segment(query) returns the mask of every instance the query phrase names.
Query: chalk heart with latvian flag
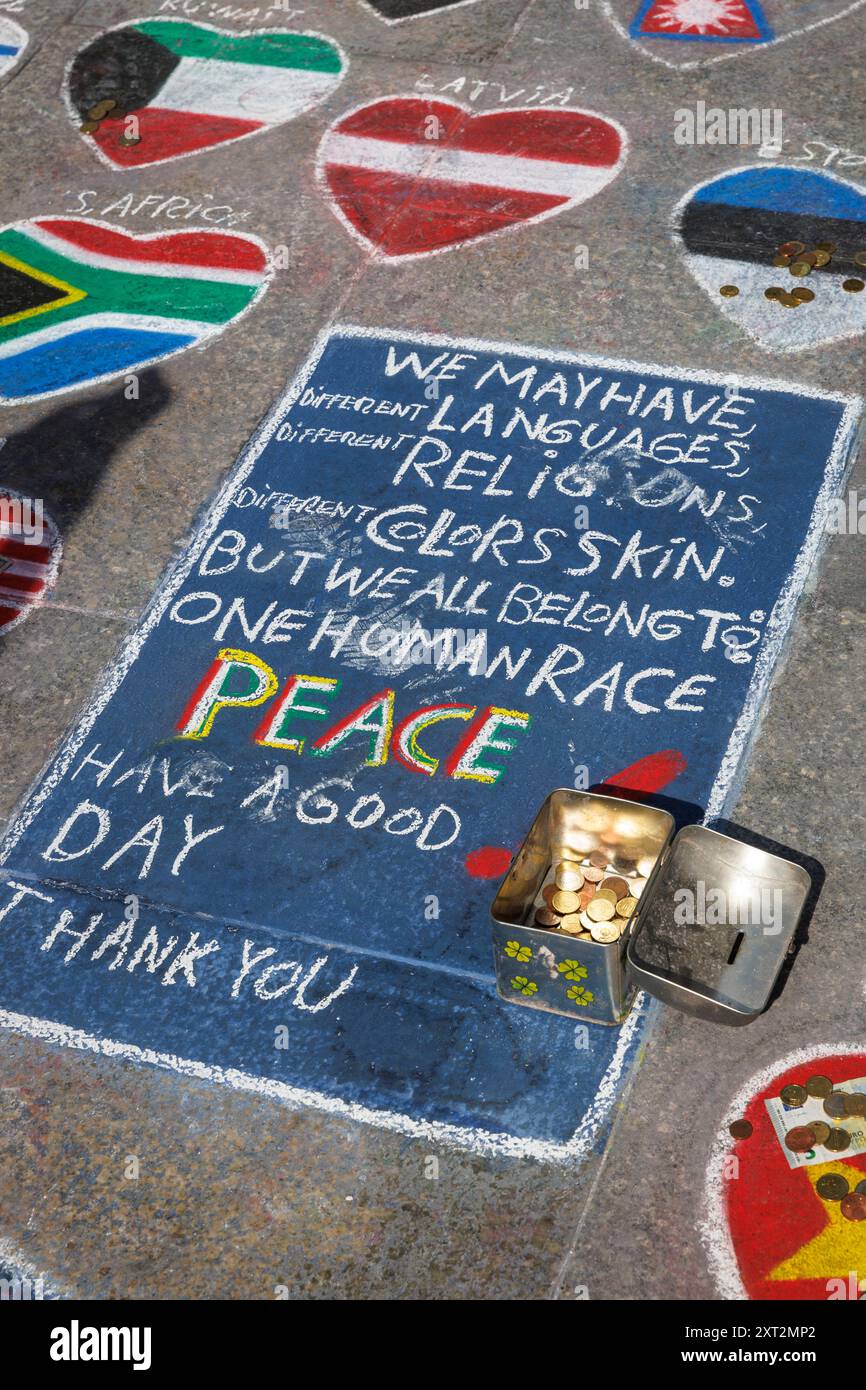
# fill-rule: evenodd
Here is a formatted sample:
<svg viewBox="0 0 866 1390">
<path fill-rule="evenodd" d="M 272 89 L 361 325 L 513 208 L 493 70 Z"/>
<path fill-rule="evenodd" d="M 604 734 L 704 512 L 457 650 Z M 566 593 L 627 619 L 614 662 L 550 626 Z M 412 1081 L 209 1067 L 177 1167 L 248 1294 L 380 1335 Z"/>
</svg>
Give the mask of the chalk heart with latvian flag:
<svg viewBox="0 0 866 1390">
<path fill-rule="evenodd" d="M 829 24 L 853 14 L 866 4 L 866 0 L 601 0 L 601 8 L 620 34 L 647 57 L 677 69 L 698 68 L 741 57 L 781 42 L 817 35 Z"/>
<path fill-rule="evenodd" d="M 255 236 L 204 229 L 137 235 L 100 221 L 79 218 L 39 217 L 0 228 L 0 404 L 17 404 L 105 381 L 203 344 L 242 316 L 264 292 L 272 273 L 267 249 Z"/>
<path fill-rule="evenodd" d="M 232 141 L 263 133 L 295 118 L 327 98 L 344 77 L 349 62 L 337 43 L 323 35 L 282 30 L 239 34 L 171 17 L 137 20 L 102 33 L 77 53 L 66 73 L 65 97 L 71 115 L 79 128 L 99 102 L 113 101 L 115 105 L 92 132 L 81 134 L 103 161 L 116 168 L 141 168 L 209 150 Z M 128 116 L 136 117 L 139 139 L 131 144 L 125 140 Z"/>
<path fill-rule="evenodd" d="M 731 319 L 763 347 L 782 352 L 804 350 L 861 334 L 866 330 L 866 291 L 845 290 L 845 282 L 864 283 L 866 269 L 853 258 L 866 250 L 866 189 L 833 175 L 797 167 L 769 164 L 733 170 L 692 190 L 675 212 L 675 237 L 683 251 L 688 268 L 721 313 Z M 807 278 L 794 279 L 786 268 L 771 264 L 781 244 L 796 240 L 813 249 L 819 241 L 835 244 L 829 264 L 814 268 Z M 764 295 L 768 288 L 792 289 L 805 286 L 815 298 L 793 310 Z M 735 297 L 724 297 L 719 292 L 727 284 L 739 290 Z"/>
<path fill-rule="evenodd" d="M 432 254 L 554 216 L 595 196 L 615 178 L 625 161 L 627 133 L 615 121 L 592 112 L 568 108 L 525 108 L 477 114 L 460 103 L 395 94 L 345 112 L 326 132 L 318 153 L 318 175 L 326 200 L 354 238 L 387 260 Z"/>
<path fill-rule="evenodd" d="M 714 1193 L 719 1220 L 713 1223 L 713 1242 L 725 1239 L 719 1224 L 726 1222 L 739 1288 L 733 1286 L 725 1273 L 724 1295 L 759 1300 L 800 1300 L 857 1299 L 859 1291 L 866 1291 L 866 1221 L 846 1220 L 837 1201 L 825 1200 L 817 1190 L 818 1180 L 828 1172 L 844 1177 L 851 1191 L 866 1179 L 866 1154 L 827 1153 L 826 1160 L 791 1168 L 768 1113 L 766 1102 L 778 1098 L 784 1085 L 803 1084 L 810 1075 L 824 1075 L 836 1085 L 866 1077 L 866 1051 L 839 1054 L 820 1052 L 797 1065 L 786 1067 L 754 1091 L 737 1117 L 750 1121 L 754 1131 L 748 1139 L 731 1140 L 719 1189 Z M 789 1128 L 799 1123 L 796 1109 L 786 1115 Z"/>
</svg>

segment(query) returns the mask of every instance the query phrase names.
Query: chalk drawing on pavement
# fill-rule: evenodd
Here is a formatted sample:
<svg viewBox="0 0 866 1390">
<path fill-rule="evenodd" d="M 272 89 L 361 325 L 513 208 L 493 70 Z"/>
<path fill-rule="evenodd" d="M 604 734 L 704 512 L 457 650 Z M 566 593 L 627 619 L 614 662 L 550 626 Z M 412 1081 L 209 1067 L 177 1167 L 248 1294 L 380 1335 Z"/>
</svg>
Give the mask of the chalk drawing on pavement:
<svg viewBox="0 0 866 1390">
<path fill-rule="evenodd" d="M 480 2 L 480 0 L 360 0 L 361 4 L 386 23 L 392 25 L 418 18 L 425 18 L 463 8 Z"/>
<path fill-rule="evenodd" d="M 866 0 L 827 0 L 820 6 L 821 16 L 803 24 L 803 8 L 798 0 L 601 0 L 601 10 L 620 35 L 648 58 L 667 67 L 681 70 L 707 67 L 751 54 L 758 54 L 776 45 L 804 37 L 853 14 L 866 4 Z M 701 24 L 730 32 L 694 34 L 689 29 Z M 673 13 L 674 33 L 661 33 L 662 18 Z M 677 18 L 678 13 L 687 16 L 685 20 Z M 752 23 L 744 12 L 751 12 Z"/>
<path fill-rule="evenodd" d="M 465 862 L 478 846 L 518 846 L 550 788 L 572 782 L 575 747 L 595 751 L 600 775 L 674 777 L 674 796 L 721 814 L 734 790 L 781 647 L 858 437 L 859 401 L 761 381 L 500 344 L 343 326 L 324 333 L 295 383 L 253 440 L 52 765 L 8 827 L 0 886 L 0 1003 L 6 1025 L 75 1047 L 137 1059 L 482 1152 L 576 1161 L 598 1137 L 644 1031 L 642 1008 L 619 1029 L 590 1028 L 580 1046 L 561 1018 L 500 1003 L 490 965 L 490 884 Z M 590 524 L 572 519 L 575 495 Z"/>
<path fill-rule="evenodd" d="M 866 328 L 866 293 L 844 288 L 852 282 L 862 285 L 866 270 L 853 257 L 866 251 L 866 190 L 832 173 L 775 165 L 738 168 L 695 186 L 674 210 L 674 236 L 690 271 L 720 311 L 763 347 L 782 352 L 800 351 L 861 334 Z M 787 268 L 772 265 L 779 247 L 789 241 L 802 241 L 807 249 L 821 241 L 836 247 L 828 264 L 815 267 L 806 279 L 794 279 Z M 765 293 L 770 288 L 788 290 L 805 286 L 813 299 L 791 310 Z M 733 298 L 719 295 L 721 285 L 734 284 L 740 292 Z"/>
<path fill-rule="evenodd" d="M 137 19 L 101 33 L 76 54 L 65 71 L 64 96 L 70 116 L 98 157 L 112 168 L 140 168 L 171 161 L 272 130 L 328 99 L 348 70 L 348 57 L 334 40 L 316 33 L 279 30 L 239 34 L 171 16 Z"/>
<path fill-rule="evenodd" d="M 460 103 L 415 95 L 393 95 L 360 105 L 340 116 L 325 133 L 317 155 L 317 175 L 325 200 L 355 240 L 388 262 L 433 254 L 553 217 L 594 197 L 614 180 L 624 164 L 628 144 L 626 132 L 616 121 L 593 112 L 567 108 L 518 108 L 481 114 Z"/>
<path fill-rule="evenodd" d="M 845 1219 L 838 1201 L 824 1199 L 815 1185 L 828 1173 L 845 1178 L 851 1191 L 866 1179 L 866 1155 L 862 1152 L 818 1153 L 792 1167 L 767 1108 L 777 1103 L 782 1087 L 794 1083 L 804 1085 L 811 1075 L 821 1075 L 849 1089 L 866 1090 L 866 1051 L 862 1042 L 848 1044 L 828 1043 L 807 1045 L 762 1068 L 739 1089 L 722 1121 L 706 1174 L 703 1217 L 699 1230 L 720 1295 L 728 1299 L 801 1300 L 858 1299 L 866 1289 L 866 1222 Z M 746 1118 L 754 1128 L 750 1138 L 735 1140 L 726 1132 L 729 1122 Z M 797 1110 L 787 1110 L 787 1128 L 798 1124 Z M 862 1118 L 844 1125 L 866 1124 Z"/>
<path fill-rule="evenodd" d="M 139 235 L 95 219 L 44 216 L 0 227 L 0 404 L 17 404 L 104 382 L 204 344 L 246 313 L 262 295 L 272 275 L 267 249 L 259 239 L 248 234 L 199 229 Z"/>
<path fill-rule="evenodd" d="M 29 37 L 26 31 L 13 20 L 5 16 L 0 16 L 0 79 L 12 71 L 22 57 L 29 41 Z"/>
<path fill-rule="evenodd" d="M 41 605 L 55 584 L 62 556 L 62 542 L 54 521 L 43 509 L 41 501 L 27 497 L 0 484 L 0 637 L 25 620 L 33 610 Z"/>
</svg>

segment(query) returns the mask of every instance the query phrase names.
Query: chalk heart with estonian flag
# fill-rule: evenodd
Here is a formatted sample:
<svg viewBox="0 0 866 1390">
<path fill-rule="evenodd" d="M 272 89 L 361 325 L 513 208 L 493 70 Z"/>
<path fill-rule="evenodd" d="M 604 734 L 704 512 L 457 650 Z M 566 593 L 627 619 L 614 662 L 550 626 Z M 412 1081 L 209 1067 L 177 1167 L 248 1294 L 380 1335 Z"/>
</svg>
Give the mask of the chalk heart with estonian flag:
<svg viewBox="0 0 866 1390">
<path fill-rule="evenodd" d="M 675 234 L 692 275 L 706 291 L 717 308 L 766 349 L 782 352 L 805 350 L 863 333 L 866 328 L 866 291 L 856 294 L 844 288 L 845 281 L 862 279 L 865 270 L 853 257 L 866 249 L 866 190 L 833 175 L 773 164 L 736 170 L 694 188 L 677 209 Z M 793 279 L 786 268 L 771 264 L 781 244 L 799 240 L 812 249 L 819 242 L 832 242 L 837 247 L 828 265 L 814 268 L 807 279 Z M 773 286 L 788 290 L 807 285 L 816 298 L 790 311 L 764 293 Z M 723 285 L 734 285 L 740 292 L 733 298 L 719 295 Z"/>
<path fill-rule="evenodd" d="M 104 222 L 78 218 L 41 217 L 0 227 L 0 404 L 16 404 L 103 382 L 203 344 L 241 317 L 263 293 L 272 274 L 266 246 L 252 235 L 203 229 L 136 236 Z"/>
<path fill-rule="evenodd" d="M 85 139 L 105 162 L 115 168 L 139 168 L 173 160 L 267 131 L 292 120 L 327 98 L 343 78 L 349 62 L 337 43 L 323 35 L 282 30 L 239 34 L 175 18 L 141 19 L 102 33 L 76 55 L 66 73 L 65 97 L 76 126 L 87 120 L 90 109 L 107 100 L 117 104 Z M 134 143 L 123 143 L 128 116 L 136 116 L 139 139 Z"/>
<path fill-rule="evenodd" d="M 5 16 L 0 16 L 0 77 L 11 71 L 19 61 L 28 43 L 28 33 L 14 21 Z"/>
<path fill-rule="evenodd" d="M 866 0 L 601 0 L 602 10 L 620 33 L 648 57 L 676 69 L 700 68 L 747 55 L 769 45 L 800 38 L 860 9 Z"/>
<path fill-rule="evenodd" d="M 566 108 L 546 109 L 526 108 L 477 114 L 459 103 L 404 95 L 392 95 L 348 111 L 328 129 L 319 148 L 318 173 L 326 200 L 354 238 L 386 260 L 428 255 L 554 216 L 595 196 L 617 176 L 627 152 L 627 134 L 617 122 L 592 112 Z"/>
</svg>

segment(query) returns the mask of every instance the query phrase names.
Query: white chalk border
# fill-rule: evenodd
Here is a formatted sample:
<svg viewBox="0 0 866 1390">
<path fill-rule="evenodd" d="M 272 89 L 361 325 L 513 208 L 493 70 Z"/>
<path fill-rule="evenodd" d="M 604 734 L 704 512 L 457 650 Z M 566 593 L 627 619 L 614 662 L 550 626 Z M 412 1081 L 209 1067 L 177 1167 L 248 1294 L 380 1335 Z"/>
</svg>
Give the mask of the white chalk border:
<svg viewBox="0 0 866 1390">
<path fill-rule="evenodd" d="M 258 237 L 248 232 L 228 231 L 206 226 L 195 226 L 174 230 L 140 234 L 104 220 L 87 217 L 68 217 L 61 214 L 37 213 L 32 217 L 1 225 L 0 231 L 25 229 L 40 218 L 96 226 L 117 233 L 134 242 L 138 243 L 193 234 L 201 234 L 224 238 L 233 237 L 256 245 L 264 256 L 265 266 L 261 281 L 249 302 L 241 312 L 223 323 L 214 324 L 199 335 L 195 341 L 98 376 L 62 387 L 19 397 L 0 396 L 0 410 L 86 390 L 121 377 L 137 373 L 148 367 L 203 347 L 242 320 L 258 303 L 268 288 L 273 277 L 274 267 L 269 247 Z M 189 268 L 178 264 L 176 276 L 166 275 L 167 280 L 182 278 Z M 149 323 L 147 316 L 134 316 L 142 323 Z M 141 262 L 142 273 L 147 274 L 147 263 Z M 84 327 L 89 319 L 86 314 L 80 321 Z M 215 270 L 215 276 L 223 272 Z"/>
<path fill-rule="evenodd" d="M 761 169 L 776 171 L 783 169 L 793 173 L 805 172 L 802 167 L 772 160 L 733 167 L 695 184 L 676 204 L 671 215 L 671 234 L 675 247 L 687 268 L 690 253 L 683 242 L 681 227 L 685 208 L 700 190 L 722 179 Z M 803 343 L 793 343 L 784 347 L 766 342 L 761 336 L 738 321 L 734 312 L 711 300 L 718 312 L 741 333 L 765 352 L 788 353 L 815 351 L 824 346 L 862 335 L 866 329 L 853 327 L 849 330 Z M 866 187 L 852 180 L 824 169 L 810 171 L 818 177 L 829 179 L 866 197 Z M 692 279 L 700 291 L 709 298 L 705 287 L 692 273 Z M 726 263 L 725 259 L 719 257 L 720 271 Z"/>
<path fill-rule="evenodd" d="M 342 46 L 330 36 L 313 30 L 306 31 L 277 28 L 234 31 L 198 22 L 191 18 L 155 15 L 147 15 L 128 20 L 93 34 L 76 51 L 65 65 L 61 93 L 67 113 L 77 133 L 105 167 L 116 173 L 127 174 L 197 156 L 204 156 L 241 141 L 263 136 L 301 118 L 328 100 L 341 85 L 349 69 L 349 58 Z M 243 39 L 273 34 L 287 34 L 297 37 L 311 37 L 320 39 L 336 49 L 343 66 L 337 80 L 328 92 L 282 122 L 267 124 L 262 128 L 208 146 L 155 160 L 139 162 L 132 166 L 121 165 L 108 158 L 91 136 L 80 133 L 81 118 L 72 101 L 70 93 L 70 74 L 75 61 L 96 39 L 150 20 L 190 25 L 229 37 Z"/>
<path fill-rule="evenodd" d="M 479 111 L 464 103 L 426 93 L 402 91 L 366 100 L 343 112 L 326 128 L 316 152 L 314 174 L 321 193 L 327 205 L 353 239 L 377 265 L 395 266 L 459 250 L 466 247 L 516 233 L 527 227 L 561 215 L 600 196 L 615 182 L 622 170 L 628 156 L 630 145 L 627 130 L 614 118 L 589 108 L 575 107 L 510 107 L 497 111 Z M 479 233 L 430 250 L 396 255 L 389 255 L 357 229 L 345 215 L 328 182 L 324 152 L 329 137 L 339 123 L 365 109 L 383 102 L 408 100 L 424 104 L 451 106 L 465 113 L 470 119 L 502 114 L 532 115 L 541 109 L 593 117 L 613 127 L 620 137 L 620 154 L 606 183 L 588 196 L 569 199 L 559 205 L 499 228 Z M 439 152 L 433 147 L 430 153 L 430 167 L 435 166 Z M 423 182 L 424 176 L 419 175 L 418 184 Z"/>
<path fill-rule="evenodd" d="M 739 45 L 738 50 L 711 58 L 694 60 L 678 63 L 662 57 L 648 48 L 644 40 L 633 37 L 614 12 L 611 0 L 601 0 L 601 10 L 615 29 L 630 45 L 637 46 L 641 53 L 652 61 L 675 71 L 682 71 L 706 68 L 720 63 L 770 49 L 782 43 L 801 37 L 845 18 L 866 5 L 866 0 L 855 0 L 844 10 L 761 43 Z M 635 0 L 636 6 L 640 0 Z"/>
<path fill-rule="evenodd" d="M 697 1227 L 700 1240 L 705 1249 L 710 1270 L 722 1298 L 732 1300 L 749 1300 L 749 1295 L 743 1284 L 725 1209 L 726 1180 L 723 1171 L 725 1159 L 730 1154 L 733 1141 L 727 1131 L 729 1124 L 742 1116 L 757 1092 L 765 1088 L 780 1074 L 795 1066 L 805 1066 L 828 1054 L 848 1056 L 866 1053 L 866 1042 L 855 1043 L 829 1042 L 809 1045 L 786 1054 L 757 1072 L 741 1087 L 730 1103 L 720 1125 L 720 1130 L 711 1151 L 706 1173 L 702 1216 Z"/>
<path fill-rule="evenodd" d="M 159 583 L 137 629 L 125 639 L 116 661 L 104 673 L 96 694 L 11 819 L 0 845 L 0 865 L 4 864 L 21 837 L 61 781 L 101 712 L 113 697 L 208 544 L 260 455 L 307 385 L 330 341 L 337 339 L 365 339 L 452 350 L 526 356 L 542 361 L 642 373 L 712 385 L 769 390 L 839 403 L 844 407 L 807 534 L 768 622 L 765 639 L 739 719 L 733 731 L 709 799 L 707 815 L 718 815 L 734 793 L 746 752 L 758 726 L 760 710 L 808 573 L 826 539 L 824 528 L 829 505 L 854 459 L 854 443 L 862 421 L 864 401 L 859 397 L 809 390 L 784 381 L 766 380 L 499 342 L 337 323 L 324 329 L 286 392 L 277 401 L 242 452 L 235 467 L 205 512 L 182 554 Z M 376 1110 L 318 1092 L 93 1035 L 52 1020 L 0 1010 L 0 1026 L 49 1042 L 156 1066 L 390 1130 L 414 1138 L 461 1147 L 482 1155 L 531 1158 L 558 1164 L 577 1164 L 591 1149 L 614 1103 L 643 1016 L 645 1000 L 641 997 L 619 1032 L 615 1052 L 592 1101 L 573 1135 L 564 1143 L 518 1137 L 486 1130 L 418 1120 L 398 1111 Z"/>
</svg>

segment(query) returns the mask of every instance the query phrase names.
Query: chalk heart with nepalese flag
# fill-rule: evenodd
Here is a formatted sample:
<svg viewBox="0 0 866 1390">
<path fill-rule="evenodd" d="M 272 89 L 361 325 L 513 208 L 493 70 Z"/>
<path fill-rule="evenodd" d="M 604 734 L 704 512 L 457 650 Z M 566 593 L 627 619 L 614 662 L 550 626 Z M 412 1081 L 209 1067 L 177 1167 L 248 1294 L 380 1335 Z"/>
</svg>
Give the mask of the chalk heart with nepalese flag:
<svg viewBox="0 0 866 1390">
<path fill-rule="evenodd" d="M 857 1283 L 862 1280 L 866 1291 L 866 1221 L 847 1220 L 838 1202 L 821 1197 L 816 1185 L 829 1172 L 844 1177 L 851 1191 L 866 1180 L 866 1153 L 819 1153 L 805 1166 L 791 1167 L 767 1111 L 767 1102 L 778 1103 L 782 1087 L 795 1083 L 802 1086 L 813 1075 L 825 1076 L 837 1086 L 866 1077 L 866 1049 L 841 1051 L 804 1049 L 804 1059 L 760 1076 L 751 1091 L 738 1100 L 736 1118 L 749 1120 L 754 1129 L 749 1139 L 730 1140 L 708 1179 L 709 1210 L 704 1234 L 714 1272 L 724 1297 L 760 1300 L 825 1300 L 857 1297 Z M 787 1129 L 802 1123 L 796 1108 L 785 1112 Z M 846 1290 L 853 1272 L 853 1286 Z"/>
<path fill-rule="evenodd" d="M 566 108 L 525 108 L 479 114 L 456 102 L 397 95 L 365 104 L 344 114 L 326 132 L 318 153 L 318 174 L 327 200 L 352 235 L 384 258 L 394 259 L 431 254 L 556 215 L 593 197 L 614 179 L 624 163 L 627 146 L 626 132 L 616 122 L 592 112 Z"/>
<path fill-rule="evenodd" d="M 78 126 L 101 101 L 116 102 L 96 130 L 83 136 L 105 162 L 117 168 L 137 168 L 169 161 L 270 130 L 295 118 L 327 98 L 344 76 L 349 62 L 335 41 L 319 34 L 277 30 L 239 34 L 175 18 L 140 19 L 100 34 L 76 55 L 66 73 L 65 101 Z M 140 139 L 135 143 L 123 143 L 129 115 L 136 117 Z"/>
<path fill-rule="evenodd" d="M 735 170 L 694 188 L 676 211 L 675 236 L 683 251 L 688 268 L 719 310 L 765 348 L 787 352 L 803 350 L 863 333 L 866 328 L 866 292 L 847 291 L 843 284 L 866 277 L 866 269 L 853 258 L 866 250 L 866 192 L 858 186 L 827 173 L 776 164 Z M 829 263 L 801 279 L 792 278 L 787 268 L 771 264 L 781 244 L 799 240 L 811 249 L 819 242 L 832 242 L 836 248 Z M 780 287 L 789 292 L 799 286 L 809 288 L 815 299 L 792 310 L 764 295 L 767 288 Z M 735 286 L 739 292 L 734 298 L 719 295 L 722 285 Z"/>
<path fill-rule="evenodd" d="M 203 344 L 242 316 L 264 292 L 272 272 L 266 247 L 252 235 L 201 229 L 136 236 L 104 222 L 77 218 L 43 217 L 0 227 L 0 404 L 15 404 L 102 382 Z"/>
<path fill-rule="evenodd" d="M 773 45 L 803 38 L 864 7 L 866 0 L 601 0 L 602 11 L 625 39 L 651 59 L 676 69 L 700 68 L 743 57 Z M 751 97 L 738 105 L 753 105 Z"/>
</svg>

